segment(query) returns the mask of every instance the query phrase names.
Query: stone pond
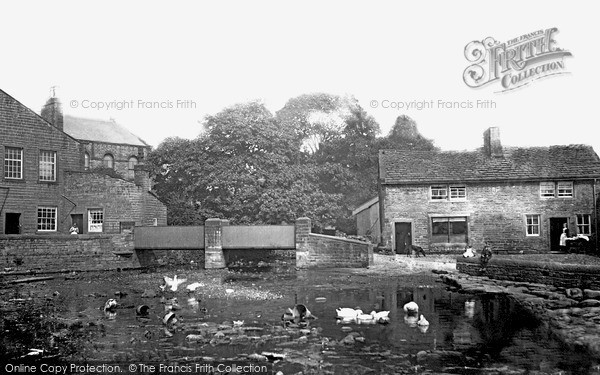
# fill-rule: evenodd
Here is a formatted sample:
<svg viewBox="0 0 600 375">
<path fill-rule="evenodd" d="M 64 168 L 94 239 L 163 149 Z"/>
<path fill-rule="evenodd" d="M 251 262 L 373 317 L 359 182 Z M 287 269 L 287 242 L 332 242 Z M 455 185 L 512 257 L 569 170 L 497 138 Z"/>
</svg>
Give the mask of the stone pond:
<svg viewBox="0 0 600 375">
<path fill-rule="evenodd" d="M 346 269 L 324 270 L 296 270 L 284 261 L 258 264 L 251 268 L 207 271 L 190 267 L 136 271 L 56 275 L 53 279 L 23 284 L 5 284 L 0 290 L 1 329 L 0 358 L 1 365 L 21 363 L 88 363 L 184 365 L 231 362 L 265 364 L 271 374 L 393 374 L 400 373 L 507 374 L 586 374 L 598 372 L 598 360 L 575 347 L 569 348 L 556 338 L 548 324 L 504 294 L 488 293 L 480 288 L 457 287 L 457 274 L 439 275 L 429 272 L 402 273 L 392 276 Z M 364 312 L 390 310 L 390 324 L 344 324 L 335 319 L 337 307 L 361 308 Z M 282 313 L 296 304 L 305 304 L 317 318 L 306 323 L 286 325 L 281 320 Z M 402 305 L 414 300 L 430 324 L 426 327 L 417 326 L 413 317 L 405 315 Z M 163 276 L 187 278 L 177 291 L 161 291 L 159 287 Z M 113 311 L 104 311 L 103 306 L 111 297 L 119 303 Z M 200 285 L 194 292 L 187 292 L 184 286 L 194 282 Z M 149 307 L 148 314 L 136 314 L 137 307 Z M 478 286 L 485 280 L 476 280 Z"/>
</svg>

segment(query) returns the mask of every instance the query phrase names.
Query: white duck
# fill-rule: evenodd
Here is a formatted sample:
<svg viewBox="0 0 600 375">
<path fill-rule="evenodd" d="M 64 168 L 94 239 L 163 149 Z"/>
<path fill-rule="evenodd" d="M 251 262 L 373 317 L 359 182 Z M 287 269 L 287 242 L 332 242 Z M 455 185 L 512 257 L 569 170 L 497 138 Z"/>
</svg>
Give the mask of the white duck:
<svg viewBox="0 0 600 375">
<path fill-rule="evenodd" d="M 376 323 L 376 319 L 375 321 L 373 314 L 366 314 L 361 311 L 362 310 L 357 310 L 356 321 L 360 324 L 372 324 Z"/>
<path fill-rule="evenodd" d="M 166 276 L 164 278 L 165 285 L 169 287 L 171 291 L 177 291 L 178 288 L 180 284 L 184 283 L 188 280 L 186 279 L 178 279 L 176 274 L 173 278 Z"/>
<path fill-rule="evenodd" d="M 421 313 L 420 318 L 417 322 L 417 325 L 420 326 L 429 326 L 429 323 Z"/>
<path fill-rule="evenodd" d="M 189 292 L 193 292 L 198 288 L 204 286 L 203 284 L 198 282 L 195 282 L 186 286 L 186 290 Z"/>
<path fill-rule="evenodd" d="M 417 304 L 413 301 L 406 303 L 403 307 L 404 311 L 407 313 L 417 313 L 419 308 Z"/>
<path fill-rule="evenodd" d="M 372 310 L 371 315 L 376 322 L 381 323 L 388 323 L 390 319 L 389 316 L 389 311 L 383 311 L 377 312 L 373 311 Z"/>
<path fill-rule="evenodd" d="M 389 315 L 390 311 L 382 311 L 378 312 L 372 311 L 370 314 L 376 319 L 384 319 L 389 317 Z"/>
<path fill-rule="evenodd" d="M 345 319 L 355 319 L 358 315 L 363 313 L 362 310 L 358 309 L 346 308 L 338 308 L 337 310 L 336 308 L 337 318 L 344 320 Z"/>
</svg>

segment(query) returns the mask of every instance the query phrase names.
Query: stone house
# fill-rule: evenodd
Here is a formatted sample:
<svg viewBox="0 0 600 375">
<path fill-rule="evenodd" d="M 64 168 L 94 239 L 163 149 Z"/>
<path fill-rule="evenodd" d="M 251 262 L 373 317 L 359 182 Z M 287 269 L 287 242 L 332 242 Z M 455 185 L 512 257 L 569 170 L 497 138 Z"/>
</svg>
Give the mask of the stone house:
<svg viewBox="0 0 600 375">
<path fill-rule="evenodd" d="M 473 151 L 456 152 L 379 150 L 379 185 L 380 217 L 383 244 L 399 253 L 404 253 L 406 245 L 414 244 L 432 252 L 462 252 L 469 243 L 476 249 L 481 249 L 487 241 L 494 252 L 545 252 L 557 250 L 562 229 L 566 224 L 571 237 L 579 234 L 590 236 L 591 244 L 596 245 L 598 179 L 600 175 L 600 160 L 590 145 L 575 145 L 540 147 L 502 147 L 498 127 L 485 130 L 483 148 Z"/>
<path fill-rule="evenodd" d="M 100 141 L 98 147 L 90 140 L 80 140 L 65 132 L 63 115 L 57 98 L 51 98 L 39 115 L 0 89 L 0 154 L 2 158 L 2 173 L 0 177 L 0 227 L 3 234 L 66 234 L 73 222 L 77 222 L 81 233 L 115 233 L 136 225 L 166 225 L 166 208 L 150 190 L 151 184 L 148 173 L 141 165 L 136 165 L 129 175 L 121 177 L 116 174 L 95 173 L 86 160 L 86 155 L 91 149 L 90 160 L 102 146 Z M 125 142 L 114 142 L 118 147 L 125 148 Z M 138 145 L 128 145 L 138 150 Z M 115 151 L 112 155 L 122 155 Z M 142 156 L 147 152 L 146 145 Z M 116 160 L 125 159 L 120 156 Z"/>
<path fill-rule="evenodd" d="M 62 129 L 66 133 L 84 145 L 84 169 L 111 169 L 118 175 L 130 181 L 134 181 L 134 169 L 136 165 L 142 164 L 151 150 L 151 146 L 137 136 L 133 134 L 126 128 L 112 119 L 108 121 L 102 120 L 77 117 L 69 115 L 63 115 L 59 99 L 54 96 L 48 99 L 41 112 L 41 116 L 51 123 Z"/>
</svg>

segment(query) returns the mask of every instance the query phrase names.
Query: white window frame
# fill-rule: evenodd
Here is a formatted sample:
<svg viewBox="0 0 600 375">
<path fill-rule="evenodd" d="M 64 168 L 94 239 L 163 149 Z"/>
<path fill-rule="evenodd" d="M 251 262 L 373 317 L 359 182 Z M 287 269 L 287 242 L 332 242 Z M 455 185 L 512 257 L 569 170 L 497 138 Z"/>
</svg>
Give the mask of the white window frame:
<svg viewBox="0 0 600 375">
<path fill-rule="evenodd" d="M 554 198 L 556 195 L 556 187 L 554 182 L 550 182 L 546 181 L 547 182 L 540 182 L 540 197 L 543 198 Z"/>
<path fill-rule="evenodd" d="M 525 217 L 525 232 L 527 237 L 539 237 L 541 233 L 541 215 L 539 214 L 526 214 Z M 537 219 L 537 224 L 536 222 L 535 224 L 533 219 Z M 537 228 L 537 233 L 533 233 L 535 232 L 534 228 Z M 532 229 L 530 234 L 530 228 Z M 530 223 L 530 218 L 532 219 Z"/>
<path fill-rule="evenodd" d="M 13 147 L 5 147 L 4 158 L 4 179 L 23 179 L 23 148 Z"/>
<path fill-rule="evenodd" d="M 90 168 L 90 154 L 87 152 L 85 152 L 84 155 L 84 167 L 86 170 Z"/>
<path fill-rule="evenodd" d="M 51 206 L 37 206 L 37 232 L 57 232 L 57 223 L 58 211 L 57 207 Z"/>
<path fill-rule="evenodd" d="M 556 189 L 557 195 L 557 197 L 562 198 L 572 198 L 574 190 L 573 185 L 573 181 L 560 181 L 555 185 L 557 185 Z"/>
<path fill-rule="evenodd" d="M 466 186 L 464 185 L 450 185 L 449 190 L 449 200 L 453 201 L 462 200 L 466 200 Z M 458 196 L 453 196 L 456 195 L 452 193 L 459 192 Z"/>
<path fill-rule="evenodd" d="M 88 233 L 103 233 L 104 214 L 103 209 L 88 209 Z"/>
<path fill-rule="evenodd" d="M 447 201 L 465 201 L 467 197 L 466 185 L 456 185 L 440 184 L 438 185 L 431 185 L 429 191 L 430 201 L 440 202 Z"/>
<path fill-rule="evenodd" d="M 555 182 L 545 181 L 540 183 L 540 198 L 544 199 L 555 198 L 572 198 L 574 195 L 574 185 L 573 181 L 561 181 Z"/>
<path fill-rule="evenodd" d="M 57 154 L 55 151 L 45 150 L 40 150 L 39 157 L 39 181 L 46 182 L 56 182 L 56 166 Z M 51 175 L 47 176 L 48 172 Z"/>
<path fill-rule="evenodd" d="M 444 201 L 448 200 L 448 189 L 447 185 L 434 185 L 430 186 L 430 200 L 435 201 Z M 434 191 L 436 192 L 434 195 Z M 439 193 L 443 192 L 443 194 Z"/>
<path fill-rule="evenodd" d="M 590 236 L 591 234 L 591 215 L 589 214 L 577 214 L 576 217 L 576 221 L 578 232 L 578 234 Z"/>
</svg>

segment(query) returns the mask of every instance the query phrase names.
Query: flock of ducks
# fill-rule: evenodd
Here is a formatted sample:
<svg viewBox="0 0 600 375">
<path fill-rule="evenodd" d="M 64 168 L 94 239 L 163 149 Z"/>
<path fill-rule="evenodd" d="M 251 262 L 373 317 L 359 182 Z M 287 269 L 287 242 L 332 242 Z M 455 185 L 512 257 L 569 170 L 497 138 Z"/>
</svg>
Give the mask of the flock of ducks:
<svg viewBox="0 0 600 375">
<path fill-rule="evenodd" d="M 363 313 L 362 309 L 342 308 L 336 309 L 338 322 L 346 324 L 350 323 L 367 324 L 373 324 L 377 323 L 384 324 L 389 323 L 389 311 L 382 311 L 378 312 L 372 311 L 368 314 Z"/>
<path fill-rule="evenodd" d="M 345 308 L 338 308 L 336 311 L 338 323 L 349 324 L 347 323 L 370 324 L 376 324 L 374 323 L 386 324 L 390 322 L 389 311 L 372 311 L 368 314 L 364 313 L 361 309 Z M 405 321 L 410 325 L 416 325 L 420 327 L 428 327 L 429 323 L 425 317 L 421 314 L 420 317 L 418 313 L 419 307 L 413 300 L 403 306 L 403 309 L 406 314 L 405 317 Z"/>
<path fill-rule="evenodd" d="M 347 323 L 368 324 L 386 324 L 390 322 L 389 311 L 372 311 L 368 314 L 363 312 L 360 308 L 339 308 L 335 310 L 338 323 L 349 324 Z M 317 319 L 304 304 L 297 304 L 292 308 L 288 308 L 286 312 L 282 315 L 282 321 L 286 324 L 306 322 L 307 319 Z M 412 301 L 405 304 L 403 307 L 405 314 L 405 322 L 410 325 L 415 325 L 426 330 L 429 325 L 429 323 L 422 314 L 418 315 L 419 309 L 418 304 Z M 179 289 L 180 285 L 186 283 L 188 279 L 178 279 L 175 274 L 173 278 L 164 275 L 163 282 L 158 286 L 162 292 L 169 290 L 175 292 Z M 108 299 L 104 306 L 104 311 L 107 316 L 112 317 L 116 316 L 115 310 L 118 306 L 118 302 L 114 299 Z M 186 286 L 186 291 L 191 294 L 204 284 L 195 282 Z M 149 307 L 145 305 L 140 305 L 136 310 L 136 314 L 142 316 L 148 315 Z M 173 308 L 169 308 L 163 320 L 167 322 L 174 318 Z M 234 321 L 234 326 L 239 326 L 243 325 L 244 321 Z M 226 291 L 230 294 L 230 289 Z"/>
</svg>

